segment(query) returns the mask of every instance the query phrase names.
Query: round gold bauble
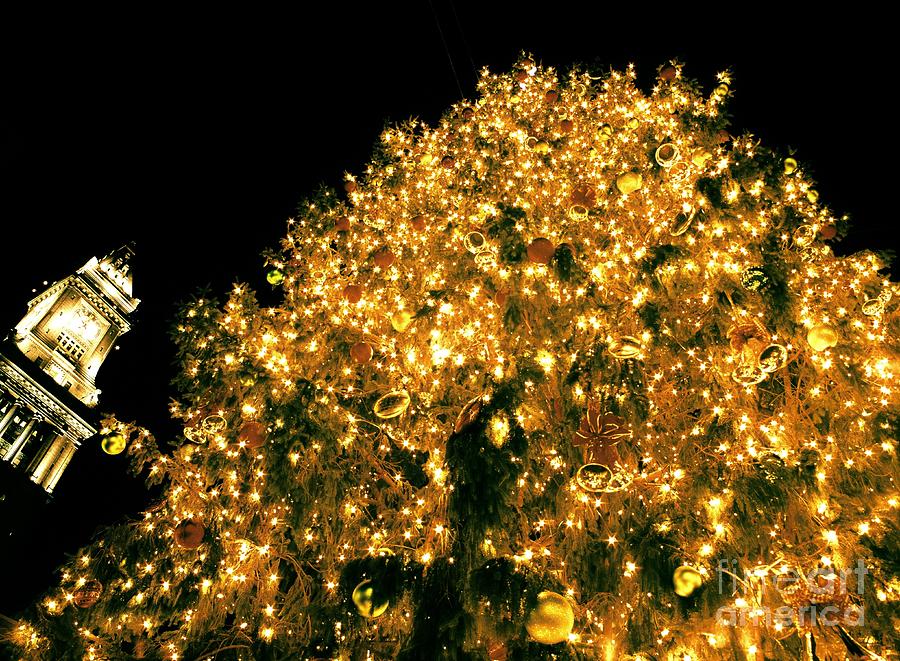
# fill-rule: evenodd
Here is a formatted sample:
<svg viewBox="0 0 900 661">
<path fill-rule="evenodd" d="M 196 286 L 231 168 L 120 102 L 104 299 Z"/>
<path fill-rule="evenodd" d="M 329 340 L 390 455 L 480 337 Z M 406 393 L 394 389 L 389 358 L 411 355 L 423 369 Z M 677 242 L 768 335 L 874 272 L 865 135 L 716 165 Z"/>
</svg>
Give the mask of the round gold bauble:
<svg viewBox="0 0 900 661">
<path fill-rule="evenodd" d="M 353 305 L 357 303 L 362 299 L 363 290 L 360 285 L 350 284 L 343 289 L 342 294 L 343 298 Z"/>
<path fill-rule="evenodd" d="M 282 270 L 278 268 L 273 268 L 267 273 L 266 278 L 269 283 L 273 285 L 278 285 L 282 283 L 284 279 L 284 274 Z"/>
<path fill-rule="evenodd" d="M 864 315 L 869 316 L 879 316 L 884 312 L 885 302 L 880 298 L 873 298 L 865 301 L 862 305 L 861 310 Z"/>
<path fill-rule="evenodd" d="M 96 604 L 103 591 L 103 585 L 97 579 L 90 579 L 73 591 L 73 600 L 76 606 L 80 608 L 89 608 Z"/>
<path fill-rule="evenodd" d="M 703 584 L 703 577 L 697 569 L 688 565 L 682 565 L 676 569 L 673 575 L 673 582 L 676 594 L 682 597 L 688 597 Z"/>
<path fill-rule="evenodd" d="M 534 152 L 540 154 L 548 154 L 550 151 L 550 146 L 548 142 L 544 141 L 539 141 L 534 145 L 533 150 Z"/>
<path fill-rule="evenodd" d="M 613 128 L 608 124 L 604 124 L 600 127 L 599 127 L 596 133 L 596 137 L 599 141 L 604 142 L 610 139 L 613 134 Z"/>
<path fill-rule="evenodd" d="M 641 353 L 641 343 L 637 338 L 630 336 L 622 336 L 610 343 L 608 349 L 609 353 L 614 357 L 618 359 L 630 359 L 635 358 Z"/>
<path fill-rule="evenodd" d="M 101 448 L 106 454 L 113 455 L 117 455 L 121 453 L 125 450 L 127 443 L 126 438 L 119 431 L 113 431 L 104 436 L 101 441 Z"/>
<path fill-rule="evenodd" d="M 623 194 L 628 194 L 639 190 L 642 186 L 642 176 L 640 173 L 632 172 L 628 172 L 619 176 L 616 181 L 616 185 L 619 191 Z"/>
<path fill-rule="evenodd" d="M 249 420 L 242 425 L 238 435 L 238 442 L 243 443 L 245 448 L 252 449 L 257 449 L 265 444 L 267 437 L 267 430 L 265 425 L 257 421 Z"/>
<path fill-rule="evenodd" d="M 413 317 L 408 311 L 402 310 L 393 314 L 390 319 L 393 329 L 398 332 L 404 332 L 411 324 Z"/>
<path fill-rule="evenodd" d="M 383 269 L 388 268 L 394 263 L 396 258 L 392 251 L 385 247 L 377 251 L 373 256 L 373 260 L 376 266 Z"/>
<path fill-rule="evenodd" d="M 807 197 L 808 201 L 812 203 L 816 203 L 819 199 L 819 195 L 818 191 L 814 189 L 810 189 L 807 193 Z"/>
<path fill-rule="evenodd" d="M 779 344 L 770 344 L 761 351 L 758 357 L 758 365 L 765 373 L 770 373 L 782 368 L 787 364 L 788 356 L 788 352 L 786 348 Z"/>
<path fill-rule="evenodd" d="M 182 548 L 192 550 L 198 548 L 202 543 L 205 533 L 205 528 L 203 524 L 192 519 L 186 519 L 177 525 L 174 531 L 175 543 Z"/>
<path fill-rule="evenodd" d="M 815 352 L 820 352 L 832 347 L 836 346 L 839 340 L 839 336 L 835 330 L 829 326 L 823 325 L 819 325 L 810 329 L 807 335 L 807 342 Z"/>
<path fill-rule="evenodd" d="M 531 638 L 540 643 L 550 645 L 566 641 L 574 626 L 574 612 L 571 604 L 564 596 L 554 592 L 544 591 L 538 594 L 536 606 L 529 614 L 526 620 L 525 627 Z"/>
<path fill-rule="evenodd" d="M 671 65 L 665 65 L 659 72 L 660 79 L 666 82 L 672 82 L 677 76 L 677 70 L 675 66 Z"/>
<path fill-rule="evenodd" d="M 368 579 L 359 583 L 354 590 L 352 594 L 352 599 L 358 610 L 360 615 L 368 619 L 372 619 L 380 617 L 387 609 L 390 601 L 377 595 L 373 581 Z"/>
<path fill-rule="evenodd" d="M 711 152 L 704 148 L 701 147 L 694 150 L 691 155 L 691 160 L 694 165 L 702 168 L 713 156 Z"/>
<path fill-rule="evenodd" d="M 528 245 L 526 251 L 529 261 L 539 264 L 549 264 L 555 251 L 555 248 L 552 242 L 545 238 L 536 238 Z"/>
<path fill-rule="evenodd" d="M 798 162 L 793 157 L 789 157 L 784 160 L 784 170 L 785 174 L 790 175 L 796 171 L 798 166 Z"/>
<path fill-rule="evenodd" d="M 655 152 L 655 160 L 660 166 L 666 168 L 670 167 L 678 160 L 679 154 L 678 148 L 673 143 L 666 143 L 659 146 Z"/>
<path fill-rule="evenodd" d="M 374 414 L 380 418 L 385 419 L 389 419 L 397 417 L 403 414 L 410 404 L 410 394 L 405 390 L 396 390 L 388 393 L 379 398 L 375 403 L 373 409 Z"/>
<path fill-rule="evenodd" d="M 352 345 L 349 352 L 354 361 L 360 364 L 363 364 L 371 360 L 373 356 L 373 349 L 371 345 L 365 342 L 359 342 Z"/>
</svg>

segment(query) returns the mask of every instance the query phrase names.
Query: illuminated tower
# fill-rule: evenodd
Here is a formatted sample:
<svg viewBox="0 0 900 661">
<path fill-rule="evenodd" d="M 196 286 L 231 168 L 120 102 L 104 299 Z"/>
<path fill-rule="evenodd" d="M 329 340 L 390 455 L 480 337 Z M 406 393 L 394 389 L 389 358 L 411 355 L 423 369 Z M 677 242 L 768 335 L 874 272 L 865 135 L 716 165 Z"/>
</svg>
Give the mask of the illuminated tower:
<svg viewBox="0 0 900 661">
<path fill-rule="evenodd" d="M 75 273 L 51 285 L 28 303 L 28 311 L 0 347 L 0 458 L 23 471 L 35 482 L 51 493 L 82 441 L 97 433 L 90 409 L 96 406 L 100 392 L 94 383 L 98 370 L 119 337 L 130 330 L 130 317 L 140 301 L 132 296 L 131 258 L 134 254 L 133 245 L 126 245 L 99 259 L 93 258 Z"/>
</svg>

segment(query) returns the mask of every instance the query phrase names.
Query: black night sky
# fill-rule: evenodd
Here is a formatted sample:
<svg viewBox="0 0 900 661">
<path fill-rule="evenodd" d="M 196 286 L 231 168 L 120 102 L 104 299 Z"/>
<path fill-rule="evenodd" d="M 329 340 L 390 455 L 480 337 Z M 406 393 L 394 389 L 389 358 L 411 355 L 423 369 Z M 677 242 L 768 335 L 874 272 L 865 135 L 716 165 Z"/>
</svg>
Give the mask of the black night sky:
<svg viewBox="0 0 900 661">
<path fill-rule="evenodd" d="M 415 116 L 433 123 L 460 95 L 450 59 L 465 97 L 474 98 L 475 69 L 508 70 L 523 49 L 553 67 L 592 62 L 620 68 L 634 61 L 642 87 L 647 91 L 658 67 L 674 57 L 687 64 L 686 73 L 711 91 L 718 70 L 733 70 L 733 133 L 753 131 L 767 146 L 796 149 L 799 160 L 814 171 L 824 203 L 856 220 L 855 234 L 836 251 L 896 248 L 895 173 L 900 147 L 887 97 L 897 91 L 897 72 L 889 21 L 815 12 L 788 16 L 782 8 L 745 5 L 746 15 L 710 10 L 683 17 L 677 2 L 664 9 L 627 3 L 592 3 L 593 11 L 560 2 L 533 8 L 514 2 L 485 14 L 486 3 L 426 1 L 369 4 L 303 3 L 294 15 L 226 13 L 221 4 L 195 14 L 91 12 L 82 6 L 69 15 L 0 16 L 3 62 L 0 80 L 0 325 L 7 330 L 21 317 L 33 292 L 125 242 L 136 240 L 135 294 L 142 299 L 135 326 L 99 372 L 100 409 L 149 427 L 161 442 L 175 438 L 178 428 L 168 417 L 169 381 L 176 368 L 168 330 L 178 303 L 204 287 L 221 297 L 235 280 L 251 283 L 266 304 L 279 300 L 265 281 L 261 251 L 277 242 L 300 201 L 322 183 L 339 188 L 344 171 L 360 173 L 384 124 Z M 8 540 L 27 560 L 18 574 L 19 586 L 6 585 L 0 609 L 10 612 L 51 584 L 54 569 L 98 528 L 140 510 L 151 498 L 140 480 L 126 476 L 127 455 L 105 456 L 94 442 L 80 449 L 59 485 L 54 504 L 38 513 L 53 534 Z"/>
</svg>

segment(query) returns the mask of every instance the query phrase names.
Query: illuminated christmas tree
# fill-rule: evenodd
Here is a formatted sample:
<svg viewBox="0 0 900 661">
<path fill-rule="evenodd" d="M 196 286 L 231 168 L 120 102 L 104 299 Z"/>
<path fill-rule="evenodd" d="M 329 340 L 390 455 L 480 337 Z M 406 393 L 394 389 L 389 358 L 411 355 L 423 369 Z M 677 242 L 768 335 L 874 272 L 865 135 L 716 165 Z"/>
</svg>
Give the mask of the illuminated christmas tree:
<svg viewBox="0 0 900 661">
<path fill-rule="evenodd" d="M 836 257 L 827 243 L 847 232 L 847 220 L 825 207 L 801 163 L 746 136 L 730 136 L 723 107 L 730 93 L 727 74 L 708 97 L 674 64 L 663 66 L 649 95 L 638 90 L 633 70 L 596 78 L 581 70 L 563 76 L 524 57 L 510 74 L 482 73 L 478 101 L 457 103 L 434 128 L 413 121 L 387 130 L 366 172 L 347 178 L 344 192 L 325 191 L 301 207 L 279 250 L 267 254 L 268 281 L 284 293 L 280 307 L 260 308 L 249 286 L 235 286 L 227 301 L 197 300 L 185 307 L 173 332 L 183 364 L 174 416 L 184 421 L 184 439 L 164 450 L 141 428 L 107 420 L 109 446 L 127 441 L 136 468 L 165 486 L 165 498 L 135 521 L 108 530 L 65 569 L 61 583 L 14 634 L 21 655 L 37 659 L 703 659 L 894 658 L 900 596 L 900 532 L 897 458 L 898 292 L 875 253 Z"/>
</svg>

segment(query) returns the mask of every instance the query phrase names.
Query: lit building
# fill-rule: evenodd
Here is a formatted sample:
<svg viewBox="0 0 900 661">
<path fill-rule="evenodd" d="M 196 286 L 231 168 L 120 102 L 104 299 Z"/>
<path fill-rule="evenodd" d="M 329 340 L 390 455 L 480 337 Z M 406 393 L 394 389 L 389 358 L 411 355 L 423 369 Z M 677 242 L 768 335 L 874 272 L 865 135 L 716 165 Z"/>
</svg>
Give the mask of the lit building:
<svg viewBox="0 0 900 661">
<path fill-rule="evenodd" d="M 0 346 L 0 458 L 16 469 L 23 471 L 46 491 L 52 493 L 73 455 L 83 441 L 97 433 L 92 408 L 96 406 L 100 392 L 95 383 L 96 374 L 119 337 L 130 330 L 130 318 L 140 301 L 132 296 L 131 258 L 134 254 L 133 245 L 126 245 L 99 259 L 93 258 L 75 273 L 51 285 L 28 303 L 27 313 Z"/>
</svg>

